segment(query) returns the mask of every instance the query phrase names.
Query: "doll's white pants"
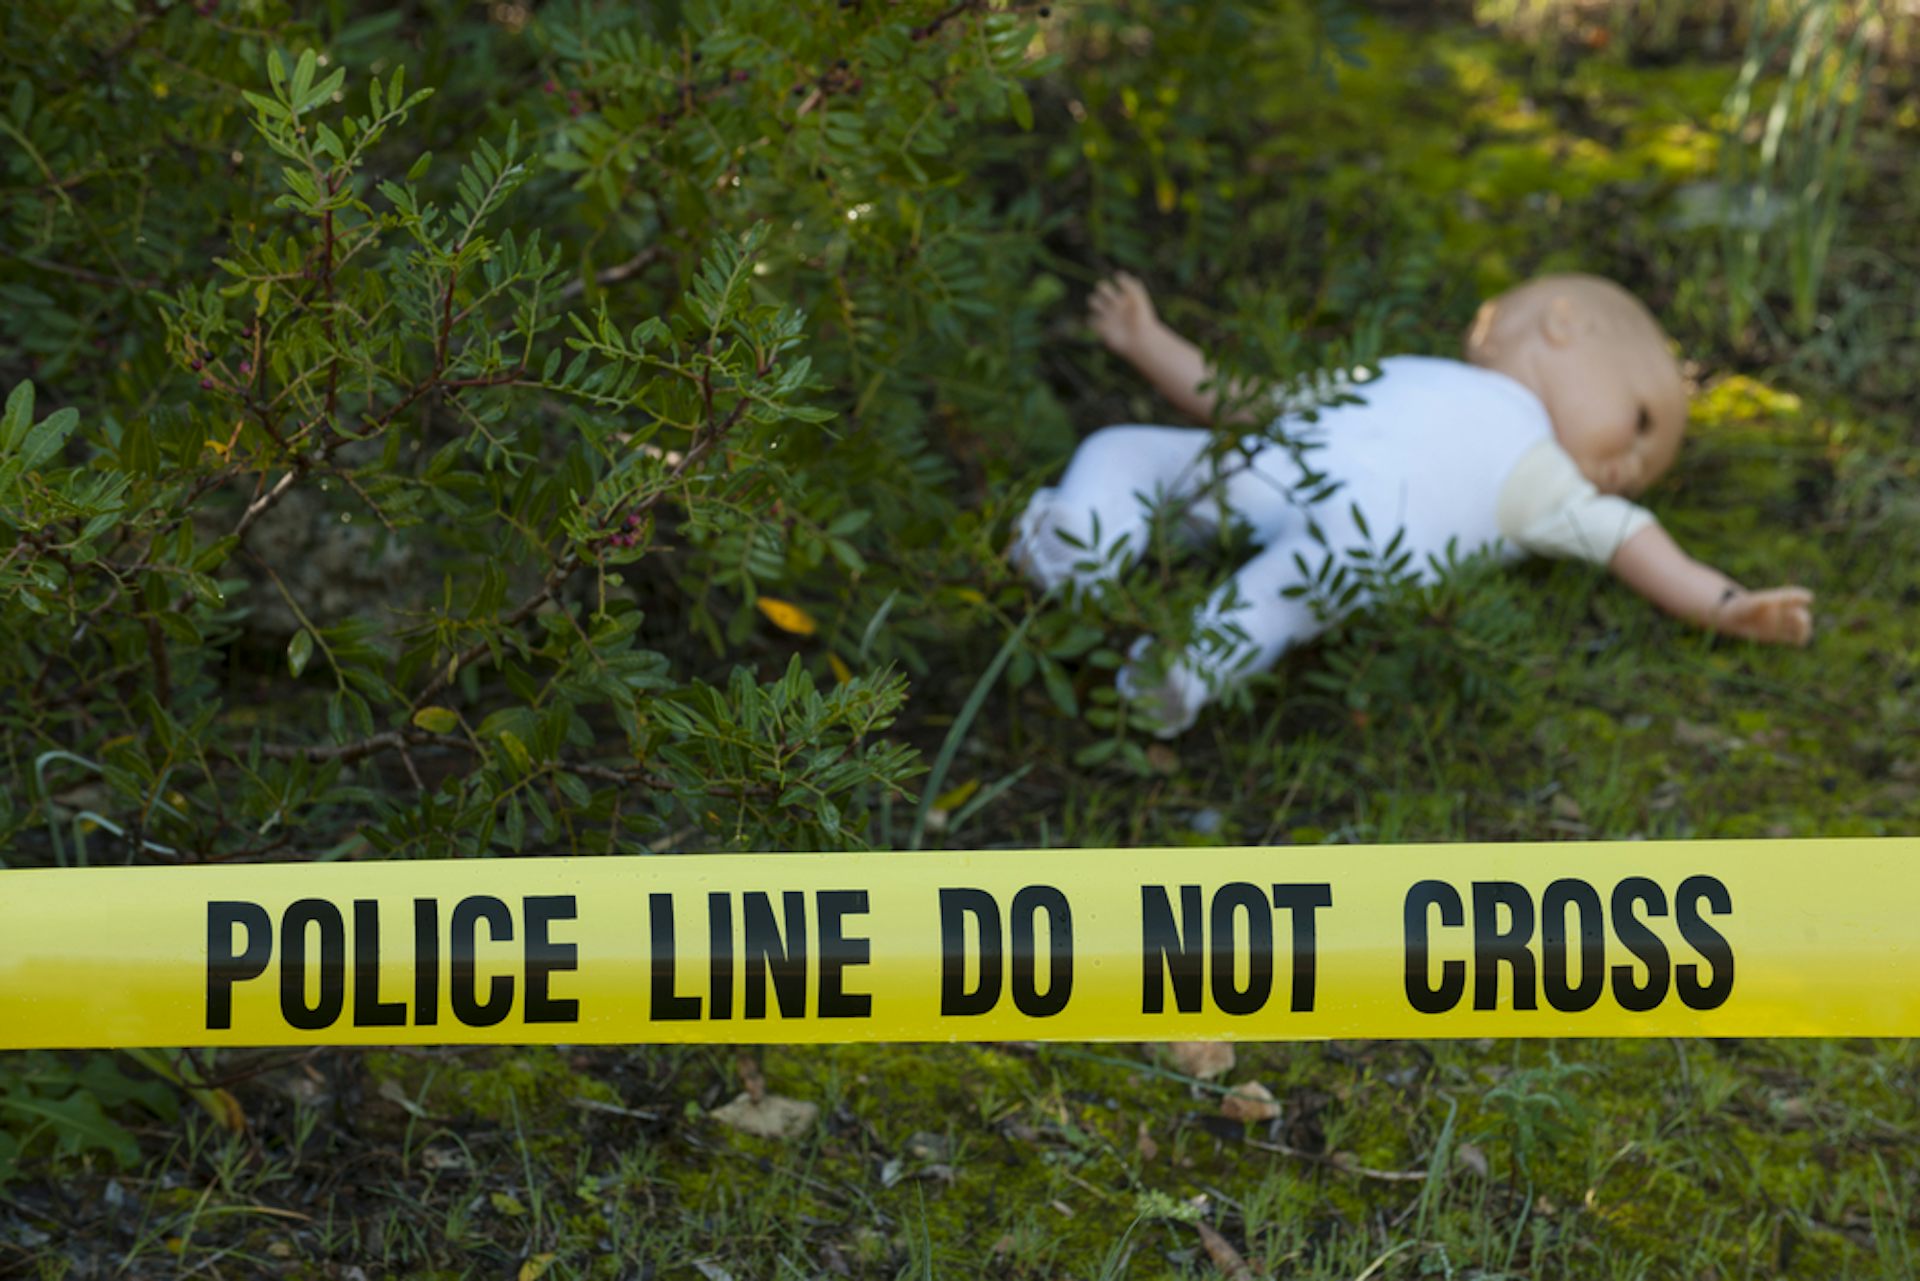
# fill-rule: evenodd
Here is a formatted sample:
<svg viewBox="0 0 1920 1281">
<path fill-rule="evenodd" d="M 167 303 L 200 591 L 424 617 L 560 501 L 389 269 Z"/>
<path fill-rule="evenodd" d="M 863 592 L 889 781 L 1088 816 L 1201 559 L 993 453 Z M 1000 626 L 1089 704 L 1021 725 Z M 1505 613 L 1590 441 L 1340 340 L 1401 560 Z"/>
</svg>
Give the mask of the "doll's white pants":
<svg viewBox="0 0 1920 1281">
<path fill-rule="evenodd" d="M 1301 466 L 1287 450 L 1271 445 L 1215 463 L 1207 455 L 1212 433 L 1199 429 L 1123 424 L 1099 430 L 1082 441 L 1058 487 L 1038 491 L 1019 521 L 1010 555 L 1044 589 L 1067 583 L 1084 590 L 1117 577 L 1146 547 L 1153 512 L 1177 512 L 1188 531 L 1202 536 L 1229 519 L 1246 524 L 1261 550 L 1208 600 L 1192 629 L 1198 640 L 1166 663 L 1166 677 L 1149 683 L 1139 669 L 1151 638 L 1137 640 L 1117 682 L 1124 696 L 1147 704 L 1167 738 L 1188 728 L 1210 697 L 1248 674 L 1267 669 L 1288 647 L 1316 635 L 1325 625 L 1308 597 L 1284 593 L 1318 571 L 1331 548 L 1345 548 L 1370 542 L 1354 524 L 1345 495 L 1309 509 L 1325 541 L 1314 539 L 1299 490 Z"/>
</svg>

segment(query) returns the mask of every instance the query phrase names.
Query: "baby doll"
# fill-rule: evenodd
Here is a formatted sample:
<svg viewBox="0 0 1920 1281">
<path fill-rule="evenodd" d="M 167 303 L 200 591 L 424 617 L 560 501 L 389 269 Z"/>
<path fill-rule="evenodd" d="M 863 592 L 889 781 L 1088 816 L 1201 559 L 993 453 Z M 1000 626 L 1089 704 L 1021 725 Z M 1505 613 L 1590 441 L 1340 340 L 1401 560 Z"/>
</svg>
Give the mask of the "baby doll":
<svg viewBox="0 0 1920 1281">
<path fill-rule="evenodd" d="M 1117 681 L 1123 694 L 1146 708 L 1167 738 L 1189 727 L 1205 702 L 1228 682 L 1270 666 L 1288 647 L 1314 636 L 1327 621 L 1294 587 L 1332 551 L 1384 545 L 1397 529 L 1423 578 L 1447 552 L 1574 557 L 1602 566 L 1667 612 L 1713 630 L 1758 641 L 1805 645 L 1811 636 L 1811 593 L 1797 586 L 1751 592 L 1683 552 L 1647 511 L 1629 501 L 1670 466 L 1688 417 L 1686 388 L 1665 335 L 1644 306 L 1617 285 L 1588 275 L 1537 278 L 1482 305 L 1465 343 L 1465 362 L 1409 355 L 1381 360 L 1377 376 L 1350 389 L 1365 402 L 1321 409 L 1315 422 L 1283 414 L 1280 435 L 1308 444 L 1305 454 L 1255 437 L 1237 465 L 1222 465 L 1205 428 L 1110 426 L 1083 440 L 1058 488 L 1039 490 L 1019 521 L 1011 556 L 1043 587 L 1093 585 L 1119 572 L 1142 547 L 1154 507 L 1173 503 L 1192 523 L 1244 522 L 1260 550 L 1206 605 L 1195 631 L 1226 642 L 1194 646 L 1164 662 L 1164 679 L 1145 676 L 1146 637 L 1137 642 Z M 1097 287 L 1089 314 L 1095 332 L 1186 415 L 1211 423 L 1221 400 L 1201 353 L 1160 321 L 1141 282 L 1123 274 Z M 1337 492 L 1308 507 L 1302 497 L 1303 464 L 1339 483 Z"/>
</svg>

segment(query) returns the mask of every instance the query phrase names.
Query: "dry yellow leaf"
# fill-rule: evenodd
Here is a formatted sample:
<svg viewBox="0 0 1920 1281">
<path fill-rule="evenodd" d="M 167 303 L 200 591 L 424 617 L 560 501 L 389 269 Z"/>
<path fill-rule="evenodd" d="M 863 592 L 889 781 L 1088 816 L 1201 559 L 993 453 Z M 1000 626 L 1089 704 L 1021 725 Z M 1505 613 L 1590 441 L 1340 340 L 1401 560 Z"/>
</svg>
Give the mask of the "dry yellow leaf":
<svg viewBox="0 0 1920 1281">
<path fill-rule="evenodd" d="M 210 1088 L 196 1094 L 198 1100 L 230 1134 L 240 1134 L 246 1131 L 246 1114 L 237 1097 L 224 1088 Z"/>
<path fill-rule="evenodd" d="M 1276 1119 L 1281 1113 L 1281 1108 L 1272 1093 L 1262 1083 L 1249 1081 L 1233 1087 L 1222 1100 L 1221 1112 L 1228 1119 L 1245 1123 L 1255 1123 Z"/>
<path fill-rule="evenodd" d="M 1226 1281 L 1256 1281 L 1256 1274 L 1247 1262 L 1225 1237 L 1204 1222 L 1195 1223 L 1206 1252 L 1218 1273 Z"/>
<path fill-rule="evenodd" d="M 829 653 L 828 658 L 828 663 L 837 681 L 844 683 L 852 680 L 852 673 L 847 664 L 837 655 Z"/>
<path fill-rule="evenodd" d="M 951 812 L 959 808 L 978 790 L 980 783 L 977 778 L 963 783 L 942 794 L 935 800 L 933 808 L 943 811 Z"/>
<path fill-rule="evenodd" d="M 810 614 L 800 607 L 785 601 L 763 596 L 756 600 L 757 608 L 769 621 L 782 630 L 796 635 L 809 636 L 816 632 L 817 626 Z"/>
<path fill-rule="evenodd" d="M 1203 1080 L 1209 1080 L 1231 1071 L 1237 1062 L 1232 1042 L 1215 1041 L 1169 1042 L 1165 1047 L 1168 1060 L 1175 1071 Z"/>
<path fill-rule="evenodd" d="M 788 1140 L 796 1138 L 808 1131 L 818 1118 L 818 1104 L 771 1094 L 756 1099 L 744 1091 L 726 1104 L 713 1110 L 709 1116 L 724 1125 L 762 1138 Z"/>
</svg>

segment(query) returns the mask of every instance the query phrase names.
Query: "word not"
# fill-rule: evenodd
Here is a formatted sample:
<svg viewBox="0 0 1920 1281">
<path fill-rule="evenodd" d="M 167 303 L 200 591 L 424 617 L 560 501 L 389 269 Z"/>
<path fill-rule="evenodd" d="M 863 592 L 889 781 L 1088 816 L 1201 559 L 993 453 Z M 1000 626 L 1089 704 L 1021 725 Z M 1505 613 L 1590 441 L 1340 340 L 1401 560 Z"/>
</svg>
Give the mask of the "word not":
<svg viewBox="0 0 1920 1281">
<path fill-rule="evenodd" d="M 1291 948 L 1290 1011 L 1309 1012 L 1314 1008 L 1317 967 L 1316 910 L 1332 906 L 1331 885 L 1326 883 L 1272 884 L 1270 892 L 1252 883 L 1235 881 L 1217 887 L 1203 910 L 1200 885 L 1180 885 L 1181 914 L 1176 924 L 1166 886 L 1141 886 L 1142 952 L 1142 1013 L 1164 1013 L 1169 986 L 1179 1013 L 1199 1013 L 1203 1007 L 1203 979 L 1217 1009 L 1229 1015 L 1250 1015 L 1265 1008 L 1273 989 L 1274 912 L 1285 909 L 1290 914 Z M 1245 984 L 1238 982 L 1237 959 L 1244 951 L 1248 962 Z"/>
</svg>

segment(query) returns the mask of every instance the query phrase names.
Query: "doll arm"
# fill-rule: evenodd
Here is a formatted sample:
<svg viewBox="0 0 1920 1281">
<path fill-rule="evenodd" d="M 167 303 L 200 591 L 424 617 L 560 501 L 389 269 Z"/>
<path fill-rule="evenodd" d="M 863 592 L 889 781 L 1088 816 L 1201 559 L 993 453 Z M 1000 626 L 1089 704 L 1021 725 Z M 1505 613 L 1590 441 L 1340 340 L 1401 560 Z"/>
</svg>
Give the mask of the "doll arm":
<svg viewBox="0 0 1920 1281">
<path fill-rule="evenodd" d="M 1626 540 L 1612 557 L 1608 567 L 1618 578 L 1667 612 L 1713 630 L 1758 641 L 1805 646 L 1812 633 L 1811 592 L 1799 586 L 1749 592 L 1719 571 L 1688 556 L 1658 524 L 1649 524 Z"/>
<path fill-rule="evenodd" d="M 1089 321 L 1103 343 L 1134 366 L 1166 400 L 1187 416 L 1199 422 L 1215 422 L 1221 399 L 1220 388 L 1201 389 L 1201 384 L 1216 376 L 1199 349 L 1160 320 L 1142 282 L 1123 272 L 1097 286 L 1089 305 Z M 1244 410 L 1220 421 L 1250 423 L 1255 420 Z"/>
</svg>

